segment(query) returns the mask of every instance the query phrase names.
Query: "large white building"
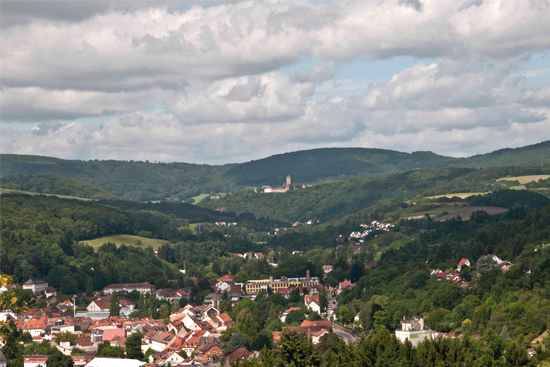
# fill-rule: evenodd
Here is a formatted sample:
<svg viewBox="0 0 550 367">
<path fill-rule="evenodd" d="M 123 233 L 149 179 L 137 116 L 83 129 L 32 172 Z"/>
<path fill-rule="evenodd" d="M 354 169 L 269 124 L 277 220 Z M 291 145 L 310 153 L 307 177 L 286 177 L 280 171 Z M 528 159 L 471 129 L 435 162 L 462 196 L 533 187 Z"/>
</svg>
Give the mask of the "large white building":
<svg viewBox="0 0 550 367">
<path fill-rule="evenodd" d="M 432 334 L 430 330 L 425 326 L 424 322 L 424 318 L 418 317 L 414 317 L 408 321 L 404 318 L 401 322 L 401 330 L 396 330 L 395 332 L 396 338 L 403 342 L 407 339 L 415 346 L 426 339 L 426 338 L 430 339 Z"/>
<path fill-rule="evenodd" d="M 40 278 L 32 278 L 23 284 L 23 289 L 32 291 L 35 295 L 40 293 L 45 292 L 48 287 L 48 283 L 47 282 Z"/>
</svg>

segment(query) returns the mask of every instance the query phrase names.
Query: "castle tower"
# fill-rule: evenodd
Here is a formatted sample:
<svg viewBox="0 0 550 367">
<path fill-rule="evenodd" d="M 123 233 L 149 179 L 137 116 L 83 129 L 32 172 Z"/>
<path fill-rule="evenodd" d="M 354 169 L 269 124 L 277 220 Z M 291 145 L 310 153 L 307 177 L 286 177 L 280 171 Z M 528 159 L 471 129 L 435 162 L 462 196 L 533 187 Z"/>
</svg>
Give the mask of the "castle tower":
<svg viewBox="0 0 550 367">
<path fill-rule="evenodd" d="M 290 175 L 287 175 L 286 180 L 286 187 L 290 187 L 291 183 L 291 179 Z"/>
</svg>

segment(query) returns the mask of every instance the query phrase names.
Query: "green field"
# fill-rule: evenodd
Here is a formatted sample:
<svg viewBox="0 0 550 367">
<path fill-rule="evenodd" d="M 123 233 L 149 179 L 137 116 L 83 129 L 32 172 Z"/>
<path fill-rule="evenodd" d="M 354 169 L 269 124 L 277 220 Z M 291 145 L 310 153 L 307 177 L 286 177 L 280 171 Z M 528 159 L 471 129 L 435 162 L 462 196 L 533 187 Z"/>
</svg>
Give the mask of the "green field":
<svg viewBox="0 0 550 367">
<path fill-rule="evenodd" d="M 198 225 L 203 225 L 206 223 L 190 223 L 189 226 L 189 228 L 193 231 L 197 230 Z"/>
<path fill-rule="evenodd" d="M 471 192 L 467 193 L 455 193 L 440 195 L 432 196 L 424 198 L 426 199 L 430 199 L 446 197 L 447 198 L 458 197 L 463 199 L 471 196 L 480 195 L 484 195 L 490 193 L 488 192 Z"/>
<path fill-rule="evenodd" d="M 90 245 L 96 250 L 101 246 L 107 242 L 115 243 L 117 247 L 123 244 L 130 246 L 142 248 L 146 248 L 150 246 L 154 248 L 157 248 L 169 242 L 165 240 L 154 239 L 132 235 L 114 235 L 88 240 L 80 241 L 80 243 L 84 243 Z M 140 244 L 136 241 L 141 241 L 141 244 Z"/>
<path fill-rule="evenodd" d="M 550 178 L 550 175 L 528 175 L 524 176 L 506 177 L 503 177 L 496 180 L 499 181 L 517 181 L 521 184 L 523 185 L 530 182 L 537 181 L 541 179 L 546 179 Z"/>
<path fill-rule="evenodd" d="M 24 194 L 33 196 L 38 195 L 55 196 L 60 198 L 69 199 L 74 199 L 86 201 L 92 201 L 93 199 L 79 197 L 62 195 L 52 194 L 48 194 L 25 191 L 15 190 L 10 189 L 0 188 L 0 194 L 6 194 L 11 193 L 20 194 Z"/>
<path fill-rule="evenodd" d="M 200 202 L 204 199 L 211 196 L 211 194 L 203 194 L 205 193 L 198 195 L 190 198 L 190 199 L 194 199 L 193 205 L 194 203 L 194 205 L 199 203 Z M 225 193 L 218 193 L 215 195 L 224 196 L 227 194 Z"/>
<path fill-rule="evenodd" d="M 194 204 L 196 204 L 203 200 L 205 198 L 210 196 L 210 194 L 202 194 L 192 197 L 192 199 L 194 199 L 193 205 Z"/>
</svg>

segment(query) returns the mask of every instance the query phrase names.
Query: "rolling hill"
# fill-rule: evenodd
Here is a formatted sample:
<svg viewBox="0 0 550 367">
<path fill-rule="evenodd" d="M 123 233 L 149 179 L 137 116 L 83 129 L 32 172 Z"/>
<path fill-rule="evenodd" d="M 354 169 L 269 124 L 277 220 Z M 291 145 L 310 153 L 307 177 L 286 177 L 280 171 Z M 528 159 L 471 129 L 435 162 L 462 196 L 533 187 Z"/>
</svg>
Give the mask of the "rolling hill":
<svg viewBox="0 0 550 367">
<path fill-rule="evenodd" d="M 4 177 L 0 178 L 0 188 L 12 190 L 17 192 L 28 193 L 34 193 L 87 199 L 98 200 L 113 200 L 118 198 L 116 196 L 89 184 L 68 177 L 46 174 L 42 175 L 20 175 Z"/>
<path fill-rule="evenodd" d="M 229 164 L 218 166 L 183 163 L 158 163 L 127 161 L 89 161 L 67 160 L 47 157 L 5 154 L 1 156 L 1 176 L 52 174 L 72 178 L 92 185 L 122 198 L 144 201 L 155 200 L 182 200 L 206 193 L 235 192 L 249 186 L 274 185 L 282 184 L 286 175 L 290 175 L 294 183 L 309 184 L 337 181 L 402 172 L 414 169 L 452 167 L 477 168 L 525 165 L 542 165 L 550 163 L 550 141 L 515 149 L 506 149 L 467 158 L 454 158 L 441 156 L 431 152 L 404 153 L 390 150 L 359 148 L 327 148 L 287 153 L 239 164 Z M 534 169 L 533 174 L 540 174 Z"/>
</svg>

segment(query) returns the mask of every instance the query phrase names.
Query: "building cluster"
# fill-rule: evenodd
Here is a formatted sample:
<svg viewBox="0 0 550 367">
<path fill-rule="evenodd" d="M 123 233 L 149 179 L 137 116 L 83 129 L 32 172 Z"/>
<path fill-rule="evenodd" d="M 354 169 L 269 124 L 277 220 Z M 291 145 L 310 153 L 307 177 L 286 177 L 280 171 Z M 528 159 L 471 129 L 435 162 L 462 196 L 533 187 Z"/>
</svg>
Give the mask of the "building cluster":
<svg viewBox="0 0 550 367">
<path fill-rule="evenodd" d="M 263 253 L 259 252 L 258 253 L 246 252 L 247 253 L 237 254 L 237 256 L 246 259 L 250 259 L 255 258 L 260 260 L 264 260 L 264 258 L 265 258 Z"/>
<path fill-rule="evenodd" d="M 267 232 L 269 236 L 270 235 L 275 235 L 279 233 L 281 231 L 286 231 L 289 229 L 286 227 L 279 227 L 275 228 L 271 228 L 271 230 Z"/>
<path fill-rule="evenodd" d="M 121 293 L 119 304 L 122 313 L 127 315 L 134 310 L 136 304 L 124 298 L 125 292 L 149 293 L 159 300 L 174 301 L 189 293 L 188 289 L 174 290 L 155 290 L 154 284 L 142 283 L 114 284 L 104 288 L 102 292 L 95 292 L 95 297 L 90 297 L 86 312 L 74 313 L 75 305 L 70 299 L 86 297 L 84 294 L 63 297 L 68 299 L 55 301 L 56 305 L 35 309 L 31 309 L 21 314 L 10 312 L 0 312 L 0 319 L 7 322 L 12 321 L 20 331 L 29 333 L 33 341 L 38 342 L 46 341 L 66 355 L 71 355 L 75 348 L 83 350 L 85 355 L 72 357 L 76 366 L 105 367 L 108 361 L 102 358 L 103 363 L 99 363 L 94 357 L 100 343 L 108 340 L 111 346 L 118 346 L 125 348 L 126 339 L 136 333 L 142 334 L 141 349 L 145 353 L 149 350 L 153 351 L 149 359 L 149 363 L 156 366 L 186 366 L 219 363 L 222 352 L 219 342 L 222 332 L 233 326 L 233 321 L 230 316 L 220 311 L 219 304 L 223 296 L 223 290 L 228 291 L 229 300 L 233 303 L 238 302 L 242 296 L 240 285 L 234 284 L 232 275 L 225 275 L 218 280 L 216 292 L 206 296 L 203 305 L 190 304 L 169 315 L 169 321 L 149 318 L 127 318 L 119 316 L 108 316 L 114 290 Z M 44 295 L 51 288 L 43 279 L 33 278 L 25 283 L 24 287 L 37 295 Z M 253 353 L 242 348 L 224 358 L 228 366 L 232 362 L 253 356 Z M 25 367 L 44 366 L 48 356 L 24 356 Z M 57 338 L 60 333 L 75 334 L 76 344 Z M 127 359 L 113 359 L 112 363 L 120 367 L 126 366 L 134 367 Z M 13 288 L 14 284 L 2 288 L 3 291 Z M 138 361 L 136 367 L 143 366 L 143 362 Z"/>
<path fill-rule="evenodd" d="M 294 288 L 307 288 L 310 293 L 313 291 L 319 293 L 322 289 L 322 285 L 321 285 L 318 277 L 311 277 L 309 269 L 306 272 L 306 277 L 291 278 L 283 277 L 280 279 L 274 279 L 271 277 L 268 279 L 250 280 L 245 283 L 245 289 L 246 293 L 257 293 L 263 290 L 266 291 L 270 288 L 275 292 L 283 290 L 291 290 Z"/>
<path fill-rule="evenodd" d="M 387 231 L 396 226 L 390 223 L 381 223 L 377 221 L 372 221 L 371 225 L 367 224 L 361 224 L 360 226 L 363 230 L 352 232 L 349 236 L 349 240 L 358 240 L 361 242 L 370 234 L 376 231 Z"/>
<path fill-rule="evenodd" d="M 449 280 L 454 282 L 458 284 L 463 288 L 467 288 L 467 287 L 469 283 L 463 277 L 460 273 L 454 273 L 449 270 L 444 271 L 438 268 L 436 269 L 430 269 L 430 276 L 435 276 L 438 281 L 445 280 Z"/>
<path fill-rule="evenodd" d="M 172 313 L 167 319 L 161 320 L 150 318 L 129 318 L 137 308 L 133 302 L 125 298 L 128 293 L 135 292 L 152 295 L 157 299 L 173 303 L 190 293 L 190 289 L 165 289 L 155 290 L 155 286 L 149 283 L 129 283 L 108 285 L 88 299 L 86 311 L 75 312 L 76 306 L 74 300 L 84 298 L 85 294 L 70 296 L 57 296 L 57 292 L 42 279 L 32 278 L 23 286 L 37 295 L 50 295 L 47 307 L 28 310 L 24 314 L 0 313 L 2 321 L 13 321 L 18 329 L 29 334 L 35 342 L 46 341 L 66 355 L 71 355 L 76 348 L 83 350 L 85 355 L 72 358 L 76 366 L 103 367 L 108 363 L 106 358 L 102 364 L 94 357 L 100 343 L 107 341 L 113 346 L 126 347 L 127 338 L 137 333 L 141 334 L 141 348 L 144 353 L 149 352 L 149 366 L 196 366 L 220 363 L 222 348 L 220 344 L 221 333 L 235 325 L 231 317 L 219 309 L 224 298 L 234 304 L 240 301 L 243 296 L 254 298 L 258 292 L 269 288 L 287 298 L 293 290 L 303 295 L 306 308 L 321 315 L 320 293 L 323 289 L 318 277 L 311 277 L 308 270 L 304 277 L 273 279 L 251 280 L 243 284 L 235 283 L 232 275 L 227 274 L 219 278 L 213 287 L 214 293 L 208 294 L 201 305 L 189 304 Z M 306 333 L 317 344 L 321 337 L 332 331 L 330 321 L 304 321 L 301 326 L 287 328 Z M 224 358 L 226 364 L 249 358 L 256 355 L 241 347 Z M 43 366 L 48 357 L 33 355 L 24 357 L 25 367 Z M 120 316 L 109 316 L 114 292 L 118 293 Z M 145 363 L 134 366 L 132 360 L 113 359 L 112 363 L 120 367 L 138 367 Z M 56 336 L 62 333 L 74 334 L 76 341 L 70 342 Z M 347 280 L 339 284 L 339 290 L 351 289 L 354 285 Z M 247 258 L 260 258 L 261 253 L 245 253 Z M 275 342 L 280 336 L 280 332 L 273 332 Z M 283 312 L 282 320 L 294 309 Z M 1 290 L 14 287 L 10 284 Z"/>
<path fill-rule="evenodd" d="M 493 254 L 489 254 L 487 255 L 481 256 L 478 260 L 477 264 L 478 264 L 485 259 L 489 259 L 493 264 L 494 267 L 498 268 L 503 272 L 505 272 L 510 269 L 511 266 L 516 265 L 509 261 L 500 259 L 499 257 Z"/>
<path fill-rule="evenodd" d="M 239 224 L 236 222 L 225 222 L 221 221 L 223 222 L 215 222 L 215 225 L 218 226 L 228 226 L 228 227 L 232 226 L 236 226 Z"/>
</svg>

